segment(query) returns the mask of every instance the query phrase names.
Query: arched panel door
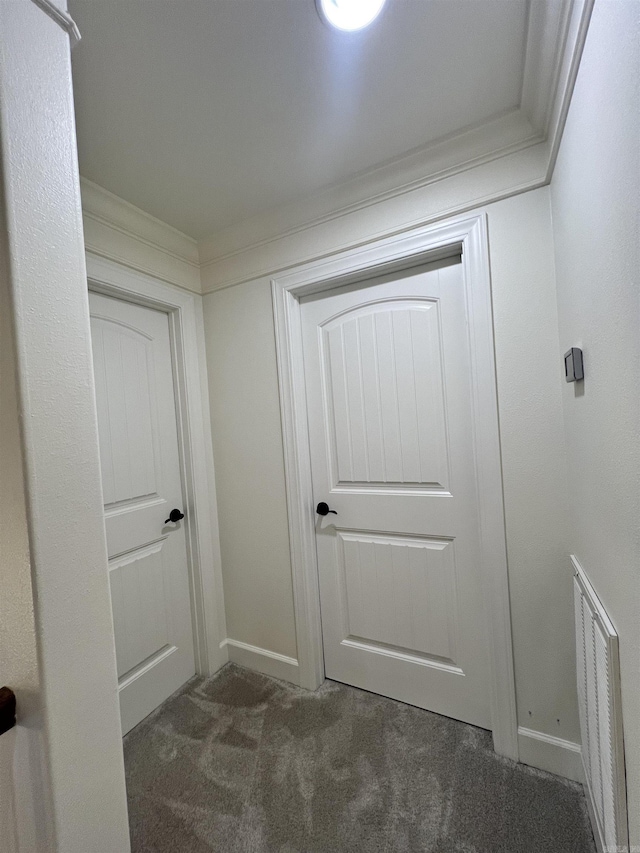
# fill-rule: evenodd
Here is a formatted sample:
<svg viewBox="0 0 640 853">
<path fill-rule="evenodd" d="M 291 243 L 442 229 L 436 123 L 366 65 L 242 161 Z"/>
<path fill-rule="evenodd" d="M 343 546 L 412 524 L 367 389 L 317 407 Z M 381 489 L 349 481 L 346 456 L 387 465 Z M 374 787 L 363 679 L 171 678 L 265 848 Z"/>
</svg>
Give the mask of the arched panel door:
<svg viewBox="0 0 640 853">
<path fill-rule="evenodd" d="M 90 307 L 105 520 L 123 732 L 130 730 L 195 673 L 194 649 L 185 533 L 182 521 L 165 523 L 174 509 L 184 512 L 180 466 L 170 337 L 167 315 L 162 312 L 91 292 Z"/>
<path fill-rule="evenodd" d="M 469 330 L 460 262 L 449 261 L 306 297 L 301 303 L 314 500 L 326 502 L 335 513 L 318 517 L 316 529 L 326 676 L 490 729 L 488 644 L 483 620 L 479 552 L 479 535 L 470 374 Z"/>
</svg>

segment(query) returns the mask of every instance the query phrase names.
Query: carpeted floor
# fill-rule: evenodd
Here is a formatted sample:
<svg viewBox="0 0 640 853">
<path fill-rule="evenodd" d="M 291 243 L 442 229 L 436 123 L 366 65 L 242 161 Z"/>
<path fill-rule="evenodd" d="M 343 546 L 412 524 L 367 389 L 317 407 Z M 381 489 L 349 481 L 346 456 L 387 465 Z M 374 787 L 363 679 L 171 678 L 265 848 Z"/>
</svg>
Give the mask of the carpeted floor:
<svg viewBox="0 0 640 853">
<path fill-rule="evenodd" d="M 410 853 L 591 853 L 595 852 L 581 787 L 497 757 L 492 750 L 489 732 L 336 683 L 327 682 L 313 694 L 229 664 L 211 680 L 194 679 L 124 738 L 133 853 L 330 853 Z"/>
</svg>

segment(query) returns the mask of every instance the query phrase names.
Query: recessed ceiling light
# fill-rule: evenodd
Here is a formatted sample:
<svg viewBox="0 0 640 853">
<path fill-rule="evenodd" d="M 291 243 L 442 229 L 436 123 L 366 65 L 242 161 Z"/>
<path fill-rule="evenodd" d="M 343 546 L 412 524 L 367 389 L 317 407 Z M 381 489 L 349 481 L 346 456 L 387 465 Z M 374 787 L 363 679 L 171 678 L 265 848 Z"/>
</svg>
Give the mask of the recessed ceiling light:
<svg viewBox="0 0 640 853">
<path fill-rule="evenodd" d="M 335 28 L 346 31 L 353 31 L 361 29 L 371 24 L 381 12 L 386 0 L 316 0 L 317 8 L 322 19 Z"/>
</svg>

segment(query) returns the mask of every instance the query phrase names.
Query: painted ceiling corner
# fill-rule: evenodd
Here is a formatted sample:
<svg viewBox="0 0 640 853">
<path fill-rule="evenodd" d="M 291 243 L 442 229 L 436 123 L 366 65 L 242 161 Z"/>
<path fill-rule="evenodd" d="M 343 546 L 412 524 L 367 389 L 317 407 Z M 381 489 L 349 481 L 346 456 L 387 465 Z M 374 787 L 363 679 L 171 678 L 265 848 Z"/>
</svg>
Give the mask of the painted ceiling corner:
<svg viewBox="0 0 640 853">
<path fill-rule="evenodd" d="M 87 252 L 109 259 L 193 292 L 201 293 L 200 268 L 197 241 L 85 178 L 81 177 L 80 184 L 82 203 L 85 246 Z"/>
<path fill-rule="evenodd" d="M 227 263 L 243 254 L 360 210 L 493 163 L 499 167 L 500 160 L 513 175 L 511 193 L 498 179 L 495 194 L 480 194 L 473 199 L 474 204 L 484 203 L 546 184 L 550 180 L 583 48 L 594 0 L 529 0 L 522 93 L 519 107 L 489 121 L 437 141 L 308 198 L 265 213 L 199 241 L 200 263 L 212 271 L 203 278 L 203 292 L 238 282 L 245 273 L 229 280 L 223 271 Z M 534 147 L 540 156 L 520 159 L 514 170 L 514 155 Z M 474 206 L 467 204 L 445 212 L 450 215 Z M 270 269 L 256 269 L 250 275 L 267 274 Z M 222 274 L 218 283 L 214 271 L 219 267 Z M 405 227 L 414 227 L 419 220 L 410 220 Z"/>
<path fill-rule="evenodd" d="M 87 249 L 196 292 L 210 292 L 345 248 L 477 207 L 548 183 L 551 176 L 588 27 L 593 0 L 528 0 L 522 81 L 518 106 L 451 133 L 318 191 L 251 216 L 197 241 L 87 180 L 81 180 Z"/>
</svg>

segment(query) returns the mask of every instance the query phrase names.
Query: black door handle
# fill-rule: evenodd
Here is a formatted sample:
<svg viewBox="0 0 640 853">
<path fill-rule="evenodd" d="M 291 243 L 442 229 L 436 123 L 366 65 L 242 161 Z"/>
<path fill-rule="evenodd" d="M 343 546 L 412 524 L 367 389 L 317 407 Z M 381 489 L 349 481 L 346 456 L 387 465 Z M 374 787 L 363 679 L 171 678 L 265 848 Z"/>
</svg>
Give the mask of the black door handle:
<svg viewBox="0 0 640 853">
<path fill-rule="evenodd" d="M 331 510 L 326 502 L 319 502 L 316 508 L 316 512 L 321 516 L 325 516 L 330 513 L 337 514 L 337 511 Z"/>
<path fill-rule="evenodd" d="M 165 520 L 165 524 L 171 522 L 175 523 L 184 518 L 184 515 L 179 509 L 175 508 L 171 510 L 171 511 L 168 519 Z"/>
<path fill-rule="evenodd" d="M 16 698 L 14 693 L 10 688 L 5 686 L 0 688 L 0 735 L 9 730 L 16 725 Z"/>
</svg>

